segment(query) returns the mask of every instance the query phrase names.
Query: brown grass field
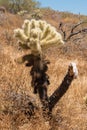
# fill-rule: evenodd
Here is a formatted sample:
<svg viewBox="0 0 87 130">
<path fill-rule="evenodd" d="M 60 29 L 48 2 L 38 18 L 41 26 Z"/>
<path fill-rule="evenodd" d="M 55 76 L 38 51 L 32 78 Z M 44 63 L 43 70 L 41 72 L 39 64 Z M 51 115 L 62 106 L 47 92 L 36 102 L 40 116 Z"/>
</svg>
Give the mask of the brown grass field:
<svg viewBox="0 0 87 130">
<path fill-rule="evenodd" d="M 85 102 L 84 98 L 87 94 L 87 40 L 87 36 L 76 44 L 75 43 L 75 42 L 70 41 L 63 46 L 61 47 L 54 47 L 50 48 L 44 52 L 46 55 L 47 59 L 49 59 L 51 63 L 49 65 L 48 74 L 50 77 L 50 85 L 48 88 L 48 95 L 50 96 L 58 86 L 59 86 L 63 79 L 67 71 L 69 63 L 73 61 L 77 63 L 77 65 L 79 73 L 78 78 L 74 80 L 69 89 L 56 105 L 53 110 L 53 117 L 50 121 L 46 121 L 43 117 L 42 114 L 41 109 L 37 110 L 36 111 L 34 115 L 30 118 L 28 118 L 25 114 L 21 112 L 22 109 L 26 109 L 26 103 L 28 98 L 27 96 L 33 97 L 35 104 L 41 108 L 41 104 L 39 100 L 38 95 L 33 95 L 33 90 L 31 86 L 31 78 L 29 73 L 31 68 L 25 66 L 25 64 L 19 64 L 15 62 L 16 59 L 21 56 L 28 53 L 28 51 L 24 52 L 26 51 L 19 49 L 15 39 L 13 37 L 13 29 L 21 26 L 23 22 L 23 18 L 22 18 L 18 16 L 7 13 L 2 15 L 4 16 L 2 18 L 0 14 L 1 21 L 0 28 L 0 130 L 87 130 L 87 105 Z M 55 11 L 47 11 L 42 14 L 47 14 L 42 18 L 44 19 L 56 27 L 57 27 L 57 25 L 61 20 L 67 23 L 67 22 L 72 24 L 77 22 L 78 18 L 75 16 L 70 17 L 70 19 L 68 15 L 66 18 L 56 17 L 61 15 L 61 13 L 57 14 Z M 54 19 L 51 18 L 54 17 Z M 3 18 L 3 23 L 2 21 Z"/>
</svg>

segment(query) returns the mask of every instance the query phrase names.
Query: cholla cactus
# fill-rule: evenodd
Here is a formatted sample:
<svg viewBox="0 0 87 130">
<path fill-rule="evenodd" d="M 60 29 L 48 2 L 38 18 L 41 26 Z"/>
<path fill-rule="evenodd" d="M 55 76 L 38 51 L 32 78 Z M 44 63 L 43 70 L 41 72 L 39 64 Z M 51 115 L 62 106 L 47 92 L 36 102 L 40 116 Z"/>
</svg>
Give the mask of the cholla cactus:
<svg viewBox="0 0 87 130">
<path fill-rule="evenodd" d="M 40 10 L 41 9 L 35 9 L 37 10 L 33 10 L 35 11 L 31 14 L 32 18 L 37 19 L 41 19 L 43 15 L 42 14 Z"/>
<path fill-rule="evenodd" d="M 21 44 L 25 44 L 31 49 L 31 53 L 35 55 L 41 54 L 43 49 L 46 48 L 50 47 L 51 45 L 55 46 L 54 45 L 64 44 L 64 42 L 63 42 L 61 34 L 57 32 L 55 28 L 50 25 L 51 24 L 46 23 L 46 21 L 38 20 L 37 20 L 31 19 L 33 20 L 28 21 L 30 20 L 25 20 L 21 30 L 20 28 L 14 30 L 15 37 L 18 37 L 21 43 Z"/>
<path fill-rule="evenodd" d="M 19 15 L 22 16 L 27 13 L 27 10 L 22 10 L 16 13 Z"/>
</svg>

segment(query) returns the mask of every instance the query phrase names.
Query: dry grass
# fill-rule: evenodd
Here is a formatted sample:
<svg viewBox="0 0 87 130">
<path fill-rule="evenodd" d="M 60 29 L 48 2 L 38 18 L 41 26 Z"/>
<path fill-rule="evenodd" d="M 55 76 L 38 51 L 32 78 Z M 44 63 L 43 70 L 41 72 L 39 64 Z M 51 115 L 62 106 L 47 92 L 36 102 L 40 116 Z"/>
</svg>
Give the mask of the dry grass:
<svg viewBox="0 0 87 130">
<path fill-rule="evenodd" d="M 45 52 L 48 59 L 50 59 L 51 63 L 49 66 L 48 74 L 50 77 L 50 83 L 51 83 L 48 89 L 48 95 L 50 96 L 59 85 L 63 79 L 64 75 L 65 75 L 68 68 L 68 66 L 71 61 L 75 61 L 77 63 L 78 71 L 79 69 L 79 74 L 78 78 L 74 80 L 66 94 L 65 94 L 57 104 L 53 110 L 53 116 L 52 120 L 46 122 L 42 115 L 41 106 L 38 96 L 33 94 L 33 90 L 31 86 L 31 78 L 29 72 L 30 72 L 30 68 L 29 67 L 25 67 L 25 64 L 17 64 L 15 61 L 16 58 L 24 54 L 25 54 L 25 52 L 21 50 L 17 50 L 19 49 L 13 45 L 8 45 L 6 39 L 5 34 L 4 36 L 2 32 L 1 34 L 0 45 L 0 129 L 3 130 L 56 130 L 87 130 L 87 107 L 85 103 L 84 98 L 87 93 L 87 52 L 85 47 L 81 49 L 82 45 L 69 44 L 69 43 L 62 48 L 56 48 L 58 47 L 51 48 Z M 33 97 L 33 101 L 32 101 L 35 105 L 39 107 L 39 109 L 36 109 L 35 115 L 34 115 L 30 118 L 26 116 L 24 112 L 25 112 L 27 104 L 27 99 L 31 101 L 31 97 Z M 12 29 L 21 24 L 22 20 L 18 21 L 12 23 L 11 29 L 9 25 L 8 24 L 9 31 L 7 32 L 12 34 Z M 1 32 L 7 29 L 5 24 L 2 28 L 0 25 L 0 28 Z M 14 18 L 14 21 L 19 19 L 15 16 L 9 16 L 10 20 Z M 87 43 L 86 41 L 84 45 L 86 47 Z M 47 20 L 50 21 L 50 19 Z"/>
</svg>

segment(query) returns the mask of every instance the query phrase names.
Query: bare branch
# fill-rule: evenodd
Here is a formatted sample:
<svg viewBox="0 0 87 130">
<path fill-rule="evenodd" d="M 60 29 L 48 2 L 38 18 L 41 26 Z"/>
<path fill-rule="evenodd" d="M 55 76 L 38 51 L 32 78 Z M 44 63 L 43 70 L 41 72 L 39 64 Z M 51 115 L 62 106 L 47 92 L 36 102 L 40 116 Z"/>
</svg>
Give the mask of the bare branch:
<svg viewBox="0 0 87 130">
<path fill-rule="evenodd" d="M 74 29 L 75 29 L 80 25 L 86 22 L 82 21 L 80 21 L 80 22 L 74 25 L 71 30 L 71 33 L 73 33 Z"/>
<path fill-rule="evenodd" d="M 72 37 L 75 35 L 79 34 L 80 33 L 85 32 L 86 33 L 87 32 L 87 28 L 85 28 L 76 32 L 71 33 L 67 38 L 66 41 L 67 41 Z"/>
<path fill-rule="evenodd" d="M 87 28 L 80 27 L 82 28 L 76 31 L 75 29 L 78 29 L 76 28 L 85 23 L 87 23 L 86 21 L 80 21 L 80 22 L 72 26 L 73 27 L 69 30 L 71 31 L 65 30 L 64 31 L 63 24 L 64 23 L 60 22 L 59 27 L 59 28 L 63 34 L 63 37 L 64 41 L 68 42 L 66 41 L 70 40 L 70 38 L 78 34 L 83 33 L 87 33 Z M 66 35 L 68 34 L 68 36 Z M 70 33 L 68 33 L 68 32 L 69 32 Z"/>
<path fill-rule="evenodd" d="M 63 30 L 63 23 L 61 22 L 60 21 L 59 28 L 63 34 L 63 38 L 65 41 L 66 37 L 66 31 Z"/>
</svg>

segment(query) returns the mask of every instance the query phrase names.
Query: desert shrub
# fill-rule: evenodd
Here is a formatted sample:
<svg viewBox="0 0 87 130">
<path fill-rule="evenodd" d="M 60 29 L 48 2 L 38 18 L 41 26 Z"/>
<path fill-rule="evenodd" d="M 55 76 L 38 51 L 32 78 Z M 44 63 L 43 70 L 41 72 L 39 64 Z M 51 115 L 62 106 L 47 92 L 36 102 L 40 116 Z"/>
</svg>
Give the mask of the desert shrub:
<svg viewBox="0 0 87 130">
<path fill-rule="evenodd" d="M 11 89 L 5 92 L 4 93 L 3 100 L 3 104 L 0 104 L 2 106 L 1 111 L 8 114 L 18 115 L 19 113 L 23 114 L 29 118 L 29 117 L 33 116 L 33 115 L 35 111 L 35 108 L 37 111 L 37 106 L 35 102 L 34 98 L 25 93 L 21 92 L 17 92 L 14 90 Z"/>
<path fill-rule="evenodd" d="M 40 10 L 41 9 L 36 9 L 31 15 L 32 18 L 37 19 L 37 20 L 42 18 L 42 14 Z"/>
<path fill-rule="evenodd" d="M 9 128 L 10 126 L 9 130 L 19 130 L 18 125 L 19 127 L 21 123 L 23 125 L 32 119 L 34 118 L 35 114 L 38 109 L 36 104 L 34 98 L 30 96 L 24 92 L 25 93 L 21 92 L 17 92 L 11 88 L 10 89 L 10 90 L 3 91 L 2 97 L 0 97 L 1 98 L 0 101 L 0 114 L 5 115 L 3 116 L 7 116 L 9 117 L 8 121 L 9 119 Z"/>
<path fill-rule="evenodd" d="M 16 13 L 22 10 L 26 10 L 30 12 L 36 8 L 39 7 L 39 2 L 38 2 L 35 0 L 21 0 L 23 1 L 19 0 L 0 0 L 0 6 L 2 6 L 6 7 L 6 9 L 12 13 Z"/>
</svg>

